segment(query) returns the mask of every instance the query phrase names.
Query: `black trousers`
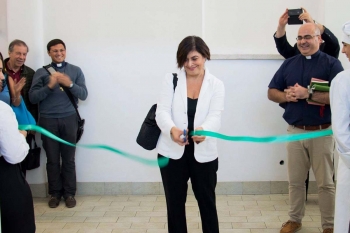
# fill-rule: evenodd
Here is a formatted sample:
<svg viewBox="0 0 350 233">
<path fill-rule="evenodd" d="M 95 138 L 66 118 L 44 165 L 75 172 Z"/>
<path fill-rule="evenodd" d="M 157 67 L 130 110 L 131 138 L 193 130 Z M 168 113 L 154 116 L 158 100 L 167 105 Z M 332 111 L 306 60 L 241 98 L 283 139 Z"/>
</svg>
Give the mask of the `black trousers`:
<svg viewBox="0 0 350 233">
<path fill-rule="evenodd" d="M 35 233 L 35 227 L 34 210 L 32 196 L 31 191 L 28 184 L 25 179 L 20 169 L 19 163 L 14 165 L 7 163 L 3 157 L 0 157 L 0 197 L 1 219 L 1 232 L 6 233 Z"/>
<path fill-rule="evenodd" d="M 218 159 L 205 163 L 200 163 L 195 160 L 192 145 L 186 146 L 184 154 L 179 160 L 170 159 L 168 165 L 160 169 L 164 188 L 167 206 L 168 230 L 169 233 L 187 233 L 186 218 L 185 207 L 188 185 L 187 183 L 190 177 L 193 190 L 198 203 L 201 217 L 203 233 L 219 233 L 218 219 L 216 205 L 215 189 L 217 182 Z M 158 158 L 163 157 L 162 155 L 158 154 Z"/>
<path fill-rule="evenodd" d="M 46 150 L 47 162 L 46 166 L 48 179 L 49 193 L 52 196 L 67 198 L 69 196 L 75 196 L 76 190 L 76 181 L 75 158 L 75 147 L 68 146 L 42 135 L 43 147 Z M 64 140 L 72 143 L 76 143 L 76 135 L 78 127 L 78 119 L 76 113 L 70 116 L 62 118 L 45 118 L 41 117 L 39 120 L 39 125 L 50 132 Z M 60 162 L 62 157 L 62 163 Z"/>
</svg>

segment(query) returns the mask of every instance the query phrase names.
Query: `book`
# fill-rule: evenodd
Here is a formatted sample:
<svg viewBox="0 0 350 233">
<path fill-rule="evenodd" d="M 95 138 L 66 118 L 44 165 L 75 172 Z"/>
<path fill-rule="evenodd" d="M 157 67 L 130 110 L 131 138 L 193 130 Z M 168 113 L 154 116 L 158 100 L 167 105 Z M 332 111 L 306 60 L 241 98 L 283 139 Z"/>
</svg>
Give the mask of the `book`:
<svg viewBox="0 0 350 233">
<path fill-rule="evenodd" d="M 315 78 L 312 78 L 310 83 L 310 87 L 315 91 L 318 91 L 329 92 L 329 83 L 328 81 Z"/>
<path fill-rule="evenodd" d="M 310 86 L 307 88 L 311 88 L 314 91 L 329 92 L 330 87 L 329 86 L 329 82 L 325 80 L 315 78 L 311 78 Z M 325 104 L 323 103 L 318 102 L 311 99 L 307 99 L 308 104 L 321 106 L 325 106 Z"/>
</svg>

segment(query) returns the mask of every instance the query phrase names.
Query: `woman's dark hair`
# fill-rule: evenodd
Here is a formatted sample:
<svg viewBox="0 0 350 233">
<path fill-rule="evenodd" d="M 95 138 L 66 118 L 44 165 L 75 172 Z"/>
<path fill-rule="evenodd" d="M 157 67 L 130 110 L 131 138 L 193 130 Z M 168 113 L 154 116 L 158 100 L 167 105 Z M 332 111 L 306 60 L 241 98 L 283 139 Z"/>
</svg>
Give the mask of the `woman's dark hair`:
<svg viewBox="0 0 350 233">
<path fill-rule="evenodd" d="M 0 51 L 0 59 L 3 66 L 3 71 L 4 73 L 5 66 L 3 57 Z"/>
<path fill-rule="evenodd" d="M 210 51 L 208 47 L 204 41 L 199 37 L 195 36 L 188 36 L 182 40 L 178 47 L 177 54 L 177 62 L 178 68 L 182 68 L 185 63 L 187 59 L 188 54 L 192 51 L 196 51 L 202 55 L 202 56 L 208 60 L 210 60 Z"/>
<path fill-rule="evenodd" d="M 62 44 L 66 50 L 66 48 L 65 44 L 62 40 L 58 39 L 54 39 L 50 41 L 47 45 L 47 51 L 49 52 L 51 47 L 59 44 Z"/>
</svg>

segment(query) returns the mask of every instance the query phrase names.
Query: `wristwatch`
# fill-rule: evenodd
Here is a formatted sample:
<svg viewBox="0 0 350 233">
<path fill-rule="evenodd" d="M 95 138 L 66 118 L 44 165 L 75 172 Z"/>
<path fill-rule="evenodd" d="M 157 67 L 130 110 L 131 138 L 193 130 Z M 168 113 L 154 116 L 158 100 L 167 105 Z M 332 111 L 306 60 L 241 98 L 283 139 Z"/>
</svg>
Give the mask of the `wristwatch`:
<svg viewBox="0 0 350 233">
<path fill-rule="evenodd" d="M 74 84 L 73 85 L 73 81 L 69 86 L 69 88 L 72 88 Z"/>
<path fill-rule="evenodd" d="M 307 88 L 308 89 L 308 93 L 309 95 L 307 99 L 310 100 L 312 99 L 313 90 L 309 84 Z"/>
</svg>

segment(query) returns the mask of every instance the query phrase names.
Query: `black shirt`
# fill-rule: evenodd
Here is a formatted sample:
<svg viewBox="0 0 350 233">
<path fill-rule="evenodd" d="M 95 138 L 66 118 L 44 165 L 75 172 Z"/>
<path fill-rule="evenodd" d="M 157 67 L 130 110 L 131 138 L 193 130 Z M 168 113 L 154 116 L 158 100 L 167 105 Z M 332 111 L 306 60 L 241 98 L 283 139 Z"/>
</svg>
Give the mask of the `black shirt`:
<svg viewBox="0 0 350 233">
<path fill-rule="evenodd" d="M 300 54 L 286 60 L 284 62 L 274 76 L 269 85 L 269 88 L 276 89 L 283 91 L 290 86 L 293 86 L 297 83 L 306 88 L 310 84 L 311 78 L 316 78 L 328 81 L 330 85 L 332 80 L 339 72 L 343 71 L 343 68 L 339 60 L 320 51 L 319 51 L 308 58 Z M 305 99 L 299 99 L 298 102 L 290 102 L 282 103 L 281 106 L 286 110 L 283 116 L 286 122 L 290 125 L 303 125 L 310 126 L 331 123 L 331 115 L 330 104 L 323 107 L 308 104 Z"/>
<path fill-rule="evenodd" d="M 188 124 L 188 128 L 189 132 L 193 131 L 194 129 L 194 121 L 196 110 L 198 99 L 195 99 L 187 98 L 187 110 Z M 188 137 L 189 141 L 189 146 L 188 144 L 185 148 L 185 153 L 188 153 L 193 154 L 194 152 L 194 143 L 191 135 Z"/>
</svg>

